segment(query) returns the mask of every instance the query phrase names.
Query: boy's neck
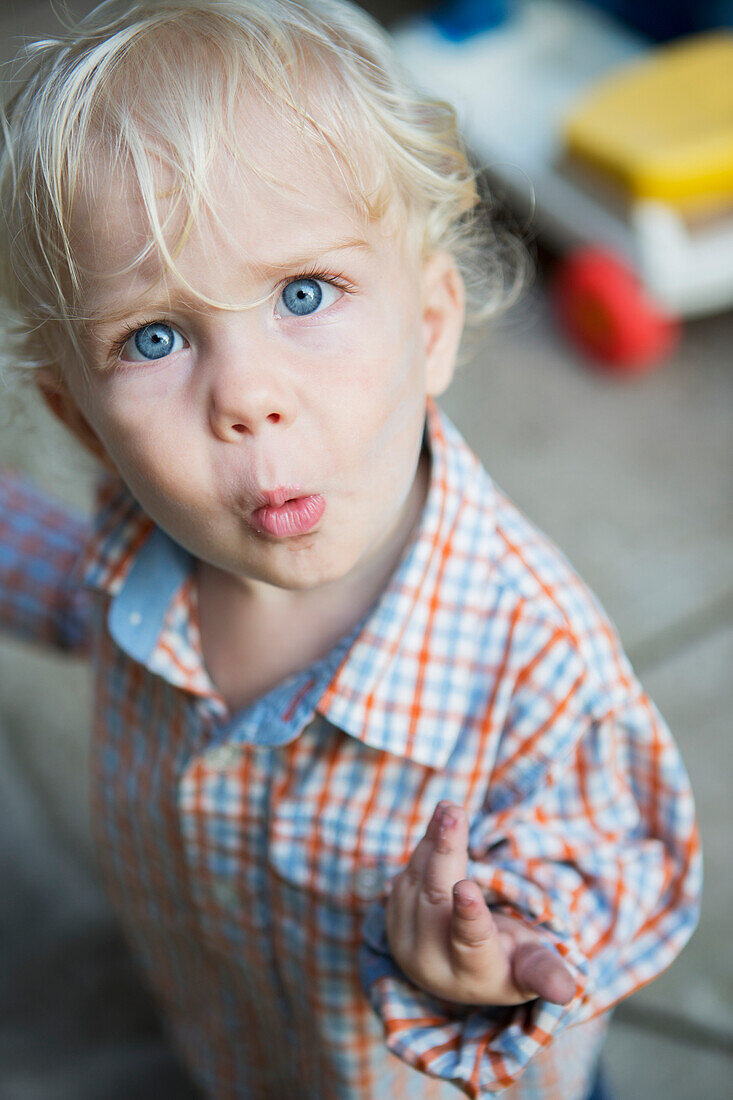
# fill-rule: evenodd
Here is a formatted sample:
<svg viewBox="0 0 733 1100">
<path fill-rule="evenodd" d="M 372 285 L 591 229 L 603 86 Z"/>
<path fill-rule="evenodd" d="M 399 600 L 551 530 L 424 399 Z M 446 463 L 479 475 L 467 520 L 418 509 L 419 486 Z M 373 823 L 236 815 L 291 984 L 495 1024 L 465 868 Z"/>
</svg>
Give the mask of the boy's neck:
<svg viewBox="0 0 733 1100">
<path fill-rule="evenodd" d="M 240 709 L 284 680 L 324 656 L 359 622 L 384 591 L 419 523 L 428 490 L 430 461 L 426 452 L 422 453 L 411 493 L 391 539 L 368 564 L 358 567 L 341 579 L 311 590 L 286 590 L 262 583 L 248 583 L 201 561 L 197 567 L 198 609 L 204 660 L 211 679 L 232 710 Z"/>
</svg>

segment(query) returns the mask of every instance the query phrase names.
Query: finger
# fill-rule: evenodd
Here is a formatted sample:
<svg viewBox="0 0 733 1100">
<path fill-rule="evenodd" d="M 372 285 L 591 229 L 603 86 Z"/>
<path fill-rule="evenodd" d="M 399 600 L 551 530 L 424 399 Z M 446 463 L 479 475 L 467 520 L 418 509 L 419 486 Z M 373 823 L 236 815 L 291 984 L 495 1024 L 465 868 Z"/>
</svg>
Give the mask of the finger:
<svg viewBox="0 0 733 1100">
<path fill-rule="evenodd" d="M 468 827 L 466 814 L 460 807 L 451 804 L 442 807 L 431 824 L 427 834 L 432 847 L 424 868 L 423 878 L 416 897 L 415 920 L 416 935 L 424 952 L 430 951 L 435 955 L 440 955 L 448 966 L 449 932 L 453 906 L 452 889 L 455 882 L 466 876 Z"/>
<path fill-rule="evenodd" d="M 452 909 L 452 889 L 456 881 L 465 877 L 467 869 L 467 850 L 468 836 L 467 817 L 462 808 L 450 803 L 443 803 L 438 806 L 429 828 L 427 838 L 431 847 L 424 865 L 420 893 L 420 902 L 429 910 L 432 906 L 444 909 L 448 914 Z"/>
<path fill-rule="evenodd" d="M 434 848 L 435 839 L 439 831 L 439 820 L 444 810 L 452 805 L 446 801 L 441 801 L 437 805 L 422 837 L 415 848 L 407 865 L 402 874 L 403 879 L 417 890 L 421 888 L 426 868 Z"/>
<path fill-rule="evenodd" d="M 394 881 L 387 903 L 387 927 L 388 937 L 393 949 L 401 942 L 405 946 L 413 941 L 416 932 L 418 901 L 423 882 L 425 871 L 434 848 L 435 839 L 439 831 L 439 820 L 444 809 L 448 808 L 451 804 L 444 800 L 437 804 L 423 836 L 414 850 L 407 865 Z"/>
<path fill-rule="evenodd" d="M 418 927 L 418 917 L 419 901 L 424 882 L 424 876 L 435 847 L 436 839 L 440 838 L 442 813 L 453 805 L 446 800 L 441 800 L 436 806 L 423 836 L 414 850 L 406 867 L 395 879 L 387 901 L 386 913 L 388 941 L 396 957 L 403 957 L 413 949 L 417 939 L 425 945 L 427 936 L 433 943 L 440 934 L 432 925 Z"/>
<path fill-rule="evenodd" d="M 451 923 L 452 971 L 470 988 L 475 987 L 477 995 L 470 998 L 472 1003 L 519 1004 L 540 996 L 555 1003 L 564 1004 L 571 1000 L 575 990 L 575 983 L 570 973 L 557 955 L 538 941 L 535 933 L 501 914 L 492 914 L 478 885 L 470 880 L 456 883 L 453 891 L 454 911 Z"/>
<path fill-rule="evenodd" d="M 496 924 L 477 883 L 467 878 L 455 883 L 452 890 L 453 906 L 451 925 L 451 935 L 457 946 L 471 948 L 490 945 L 492 949 L 501 950 Z"/>
<path fill-rule="evenodd" d="M 474 981 L 476 983 L 476 1003 L 514 1003 L 517 999 L 517 992 L 513 987 L 509 957 L 490 910 L 477 883 L 465 878 L 455 884 L 452 891 L 453 905 L 450 927 L 451 966 L 456 977 L 467 984 L 467 990 Z"/>
<path fill-rule="evenodd" d="M 526 942 L 518 945 L 513 952 L 512 961 L 512 975 L 515 985 L 521 990 L 557 1004 L 566 1004 L 571 1000 L 575 992 L 575 982 L 570 972 L 558 956 L 551 950 L 539 944 Z"/>
</svg>

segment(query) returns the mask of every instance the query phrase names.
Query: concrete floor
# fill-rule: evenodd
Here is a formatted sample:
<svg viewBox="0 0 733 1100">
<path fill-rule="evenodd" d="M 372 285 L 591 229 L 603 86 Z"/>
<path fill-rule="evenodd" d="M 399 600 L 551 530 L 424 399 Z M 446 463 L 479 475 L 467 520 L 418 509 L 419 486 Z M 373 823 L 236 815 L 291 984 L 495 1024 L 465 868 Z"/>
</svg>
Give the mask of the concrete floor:
<svg viewBox="0 0 733 1100">
<path fill-rule="evenodd" d="M 617 1009 L 607 1049 L 608 1066 L 620 1100 L 728 1097 L 733 1063 L 733 957 L 729 936 L 733 896 L 729 738 L 733 708 L 733 499 L 731 473 L 733 466 L 733 314 L 689 324 L 679 350 L 661 370 L 636 381 L 618 382 L 583 366 L 553 330 L 541 280 L 516 309 L 481 342 L 471 364 L 464 367 L 443 403 L 500 486 L 557 542 L 600 598 L 617 625 L 639 676 L 676 734 L 696 792 L 706 860 L 706 886 L 701 924 L 690 945 L 665 975 Z M 98 1100 L 152 1095 L 182 1100 L 191 1093 L 157 1038 L 157 1026 L 149 1006 L 134 991 L 135 979 L 96 884 L 88 839 L 84 776 L 87 680 L 85 669 L 4 641 L 0 645 L 0 798 L 2 802 L 0 936 L 0 1096 L 5 1100 Z M 0 462 L 22 466 L 66 500 L 85 507 L 93 470 L 41 411 L 33 405 L 2 420 Z M 7 35 L 21 26 L 41 30 L 49 26 L 48 2 L 0 6 L 0 60 L 14 51 Z"/>
</svg>

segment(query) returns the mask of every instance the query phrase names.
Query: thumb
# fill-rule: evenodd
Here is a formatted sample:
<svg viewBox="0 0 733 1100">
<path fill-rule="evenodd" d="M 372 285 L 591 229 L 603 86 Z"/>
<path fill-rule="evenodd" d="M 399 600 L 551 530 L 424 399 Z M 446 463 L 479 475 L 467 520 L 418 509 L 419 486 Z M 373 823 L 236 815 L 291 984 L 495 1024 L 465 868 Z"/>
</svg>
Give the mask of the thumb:
<svg viewBox="0 0 733 1100">
<path fill-rule="evenodd" d="M 554 1003 L 565 1004 L 571 1000 L 575 992 L 575 981 L 570 972 L 557 955 L 551 950 L 537 943 L 526 942 L 518 945 L 512 954 L 512 975 L 515 985 L 520 989 Z"/>
</svg>

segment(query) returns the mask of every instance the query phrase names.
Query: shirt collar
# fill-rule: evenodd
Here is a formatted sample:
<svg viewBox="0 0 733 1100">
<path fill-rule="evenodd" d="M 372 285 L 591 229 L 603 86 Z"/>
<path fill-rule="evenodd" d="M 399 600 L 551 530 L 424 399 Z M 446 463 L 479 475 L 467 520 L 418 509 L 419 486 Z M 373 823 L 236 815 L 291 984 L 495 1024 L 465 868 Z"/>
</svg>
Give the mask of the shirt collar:
<svg viewBox="0 0 733 1100">
<path fill-rule="evenodd" d="M 431 399 L 427 407 L 426 442 L 431 454 L 430 486 L 418 530 L 381 598 L 367 617 L 315 707 L 327 721 L 370 746 L 437 768 L 445 764 L 465 723 L 471 670 L 483 663 L 478 648 L 486 642 L 477 626 L 481 608 L 487 604 L 492 562 L 495 558 L 495 490 L 492 482 L 450 421 Z M 119 479 L 108 478 L 101 484 L 93 530 L 83 565 L 83 582 L 112 596 L 108 624 L 114 639 L 134 658 L 188 691 L 217 696 L 202 663 L 196 624 L 191 622 L 191 557 L 152 523 Z"/>
<path fill-rule="evenodd" d="M 427 439 L 432 459 L 429 491 L 417 535 L 317 707 L 330 722 L 373 747 L 413 759 L 430 767 L 444 766 L 467 719 L 472 670 L 485 663 L 479 650 L 486 640 L 480 625 L 483 607 L 490 606 L 491 564 L 496 557 L 495 488 L 479 461 L 434 402 L 428 402 Z"/>
<path fill-rule="evenodd" d="M 106 593 L 110 599 L 106 625 L 117 645 L 137 661 L 184 690 L 211 699 L 215 713 L 226 711 L 226 705 L 214 686 L 203 663 L 197 617 L 191 614 L 194 605 L 192 559 L 189 553 L 169 537 L 149 519 L 120 478 L 106 475 L 97 491 L 97 504 L 91 535 L 81 567 L 81 583 Z"/>
</svg>

